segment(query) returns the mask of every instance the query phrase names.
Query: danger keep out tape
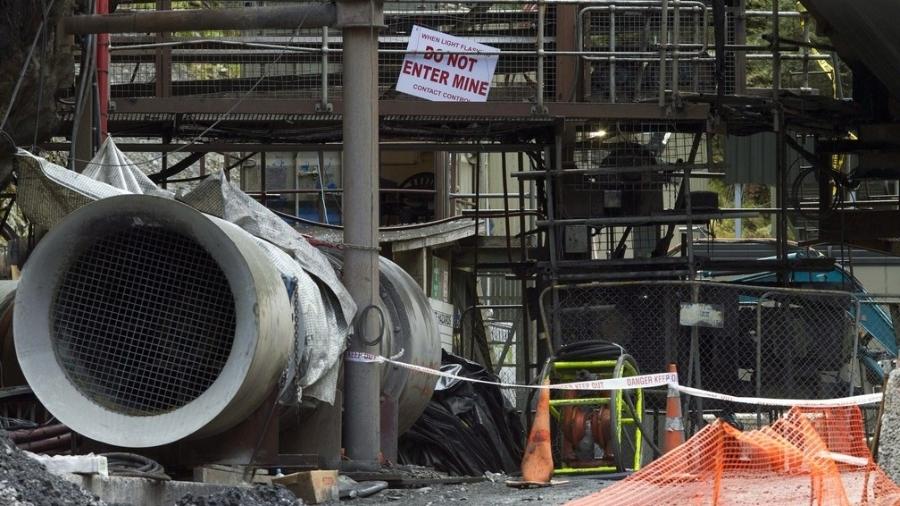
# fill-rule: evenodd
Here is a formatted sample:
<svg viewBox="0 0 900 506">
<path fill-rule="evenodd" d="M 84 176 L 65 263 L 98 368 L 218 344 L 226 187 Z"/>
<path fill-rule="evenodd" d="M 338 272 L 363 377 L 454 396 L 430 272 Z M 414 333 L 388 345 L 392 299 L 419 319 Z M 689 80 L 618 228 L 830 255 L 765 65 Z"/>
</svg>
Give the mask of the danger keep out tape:
<svg viewBox="0 0 900 506">
<path fill-rule="evenodd" d="M 345 356 L 347 361 L 361 363 L 383 363 L 434 376 L 473 383 L 492 385 L 501 388 L 547 389 L 556 390 L 624 390 L 667 386 L 687 395 L 743 404 L 777 406 L 830 407 L 879 403 L 882 399 L 882 393 L 876 393 L 833 399 L 776 399 L 733 396 L 680 385 L 677 373 L 660 373 L 617 378 L 542 385 L 537 385 L 497 382 L 465 377 L 431 368 L 401 362 L 394 359 L 403 355 L 402 351 L 394 357 L 390 358 L 362 352 L 348 351 Z"/>
</svg>

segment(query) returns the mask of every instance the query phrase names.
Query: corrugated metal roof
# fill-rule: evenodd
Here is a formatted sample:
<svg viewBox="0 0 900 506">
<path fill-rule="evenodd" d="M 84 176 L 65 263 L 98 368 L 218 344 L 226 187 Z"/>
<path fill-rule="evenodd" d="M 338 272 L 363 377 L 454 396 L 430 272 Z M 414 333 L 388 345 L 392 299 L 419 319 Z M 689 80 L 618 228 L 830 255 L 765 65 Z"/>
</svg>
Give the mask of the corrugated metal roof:
<svg viewBox="0 0 900 506">
<path fill-rule="evenodd" d="M 727 136 L 725 150 L 725 183 L 776 185 L 777 181 L 775 166 L 775 150 L 776 142 L 775 133 L 767 132 L 744 136 Z M 800 166 L 805 164 L 798 153 L 788 147 L 787 152 L 788 182 L 793 180 L 792 174 L 796 174 Z M 811 143 L 805 148 L 813 152 L 813 147 Z"/>
</svg>

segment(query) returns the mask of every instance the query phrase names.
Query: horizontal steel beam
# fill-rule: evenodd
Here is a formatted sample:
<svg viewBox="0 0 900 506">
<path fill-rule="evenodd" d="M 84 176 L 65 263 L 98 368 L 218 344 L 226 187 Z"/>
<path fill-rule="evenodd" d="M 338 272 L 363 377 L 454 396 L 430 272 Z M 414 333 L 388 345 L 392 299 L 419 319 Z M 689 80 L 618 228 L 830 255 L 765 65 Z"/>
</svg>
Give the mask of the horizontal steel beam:
<svg viewBox="0 0 900 506">
<path fill-rule="evenodd" d="M 780 269 L 819 272 L 828 272 L 834 268 L 835 259 L 828 257 L 790 259 L 783 261 L 776 259 L 721 259 L 711 258 L 698 252 L 696 256 L 696 268 L 700 270 L 719 272 L 723 271 L 734 272 L 756 272 L 771 271 Z M 639 272 L 651 270 L 661 271 L 668 269 L 684 269 L 689 260 L 685 257 L 659 257 L 647 259 L 627 259 L 563 260 L 557 262 L 557 266 L 563 273 L 574 273 L 587 271 L 600 273 L 605 272 Z M 540 269 L 546 269 L 551 267 L 550 263 L 546 261 L 537 262 L 536 267 Z"/>
<path fill-rule="evenodd" d="M 626 103 L 618 104 L 551 102 L 545 103 L 549 114 L 537 117 L 532 110 L 532 104 L 524 102 L 428 102 L 417 100 L 380 100 L 380 112 L 381 116 L 415 116 L 428 121 L 458 118 L 480 118 L 512 121 L 526 119 L 551 122 L 555 116 L 568 119 L 635 120 L 670 122 L 677 121 L 696 122 L 697 129 L 704 127 L 709 113 L 709 104 L 685 104 L 682 108 L 673 111 L 660 108 L 654 103 Z M 236 105 L 237 99 L 186 97 L 116 99 L 117 113 L 154 113 L 283 114 L 287 111 L 298 114 L 321 114 L 315 109 L 319 101 L 311 99 L 243 99 Z M 334 114 L 339 115 L 344 107 L 342 101 L 334 101 Z"/>
<path fill-rule="evenodd" d="M 215 142 L 211 143 L 183 144 L 179 143 L 168 144 L 154 143 L 116 143 L 117 148 L 124 152 L 158 153 L 179 152 L 188 153 L 193 152 L 216 153 L 284 152 L 323 151 L 342 151 L 343 143 L 312 144 L 308 143 L 237 143 Z M 463 143 L 420 142 L 410 143 L 384 143 L 379 144 L 382 151 L 432 151 L 466 153 L 497 153 L 524 152 L 540 150 L 544 147 L 538 144 Z M 49 151 L 68 151 L 71 147 L 69 142 L 41 143 L 40 148 Z"/>
<path fill-rule="evenodd" d="M 309 28 L 335 25 L 337 19 L 336 6 L 332 3 L 303 3 L 294 5 L 248 8 L 134 12 L 104 15 L 83 15 L 68 17 L 63 20 L 63 28 L 66 33 L 80 35 L 99 33 L 134 33 L 218 30 L 269 29 L 286 29 Z"/>
<path fill-rule="evenodd" d="M 734 211 L 725 209 L 711 212 L 698 212 L 690 215 L 684 214 L 664 214 L 640 216 L 629 216 L 594 218 L 547 220 L 536 220 L 536 226 L 544 228 L 554 226 L 578 225 L 597 226 L 612 226 L 619 225 L 626 226 L 631 225 L 635 226 L 657 224 L 682 224 L 688 221 L 701 222 L 720 219 L 749 218 L 758 217 L 759 213 L 752 211 Z"/>
</svg>

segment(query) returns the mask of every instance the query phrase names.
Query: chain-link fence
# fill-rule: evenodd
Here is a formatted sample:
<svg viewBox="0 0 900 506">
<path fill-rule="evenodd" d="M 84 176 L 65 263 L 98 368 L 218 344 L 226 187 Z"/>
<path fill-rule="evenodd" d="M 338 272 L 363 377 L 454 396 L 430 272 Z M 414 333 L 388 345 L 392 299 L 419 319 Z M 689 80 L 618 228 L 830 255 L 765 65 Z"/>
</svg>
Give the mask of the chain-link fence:
<svg viewBox="0 0 900 506">
<path fill-rule="evenodd" d="M 672 241 L 660 239 L 674 237 L 676 226 L 615 224 L 614 220 L 624 217 L 646 217 L 656 215 L 665 210 L 678 214 L 685 212 L 683 171 L 690 170 L 695 174 L 708 172 L 705 134 L 678 132 L 685 126 L 663 121 L 593 121 L 573 124 L 576 143 L 573 155 L 574 167 L 554 181 L 559 198 L 555 210 L 557 220 L 608 219 L 602 228 L 594 228 L 590 231 L 592 259 L 648 258 L 666 254 Z M 694 212 L 709 211 L 711 203 L 694 201 L 691 207 Z M 564 233 L 575 231 L 573 226 Z M 716 200 L 711 207 L 719 205 Z"/>
<path fill-rule="evenodd" d="M 681 384 L 732 395 L 750 397 L 816 399 L 841 397 L 873 389 L 873 378 L 878 378 L 878 363 L 864 363 L 857 350 L 868 333 L 860 323 L 861 305 L 859 297 L 847 292 L 750 286 L 729 283 L 664 281 L 659 282 L 598 283 L 583 285 L 555 285 L 543 290 L 540 300 L 544 327 L 555 347 L 580 341 L 605 340 L 621 344 L 637 361 L 642 373 L 664 372 L 668 363 L 677 363 Z M 747 406 L 731 406 L 726 403 L 691 400 L 695 418 L 701 410 L 747 410 Z"/>
<path fill-rule="evenodd" d="M 538 0 L 471 0 L 467 2 L 426 2 L 415 0 L 397 0 L 385 3 L 385 26 L 379 33 L 379 89 L 382 99 L 408 99 L 394 89 L 414 24 L 494 47 L 501 53 L 488 98 L 493 101 L 532 101 L 551 97 L 614 103 L 669 99 L 671 95 L 712 93 L 716 90 L 714 26 L 711 0 L 646 1 L 600 0 L 566 0 L 549 3 Z M 342 41 L 340 29 L 315 28 L 295 30 L 228 30 L 146 34 L 116 34 L 112 35 L 110 76 L 112 97 L 179 96 L 301 98 L 323 102 L 342 98 Z M 762 36 L 772 31 L 771 11 L 740 12 L 730 7 L 725 14 L 726 42 L 726 93 L 742 92 L 745 88 L 771 86 L 772 50 Z M 782 48 L 782 85 L 789 88 L 818 89 L 821 93 L 842 96 L 849 75 L 832 54 L 814 50 L 819 40 L 810 41 L 816 26 L 807 14 L 785 12 L 780 24 L 782 35 L 802 42 Z M 220 0 L 185 1 L 127 0 L 118 3 L 116 12 L 145 11 L 160 8 L 185 9 L 262 7 L 285 2 Z"/>
</svg>

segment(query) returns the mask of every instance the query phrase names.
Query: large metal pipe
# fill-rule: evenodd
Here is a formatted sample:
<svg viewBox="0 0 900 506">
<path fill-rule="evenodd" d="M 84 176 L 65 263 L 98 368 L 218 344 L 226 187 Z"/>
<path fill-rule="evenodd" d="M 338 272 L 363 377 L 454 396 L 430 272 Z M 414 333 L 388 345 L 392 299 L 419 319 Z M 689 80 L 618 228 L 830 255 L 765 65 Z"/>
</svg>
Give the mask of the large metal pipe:
<svg viewBox="0 0 900 506">
<path fill-rule="evenodd" d="M 42 239 L 25 266 L 15 299 L 14 322 L 16 352 L 25 377 L 38 398 L 61 423 L 91 439 L 118 446 L 135 448 L 165 445 L 185 438 L 211 436 L 244 421 L 275 388 L 295 344 L 294 312 L 282 274 L 275 266 L 289 265 L 293 260 L 285 253 L 228 222 L 211 217 L 174 200 L 144 195 L 129 195 L 98 200 L 69 215 Z M 377 308 L 367 311 L 376 329 L 364 338 L 382 337 L 370 346 L 371 351 L 421 366 L 440 366 L 440 338 L 430 305 L 423 291 L 409 275 L 387 259 L 376 257 L 381 288 L 372 300 Z M 396 400 L 400 433 L 413 424 L 430 400 L 435 378 L 396 367 L 384 367 L 384 375 L 375 377 L 374 392 Z M 310 320 L 308 342 L 313 343 L 336 337 L 315 335 L 327 331 Z M 333 263 L 346 272 L 345 255 L 331 253 Z M 303 300 L 326 296 L 322 291 L 306 291 L 297 295 Z M 362 416 L 357 407 L 345 399 L 346 411 L 352 416 Z M 304 312 L 300 320 L 315 317 Z"/>
<path fill-rule="evenodd" d="M 66 33 L 78 35 L 101 33 L 134 33 L 212 30 L 283 29 L 311 28 L 334 25 L 337 17 L 335 4 L 331 3 L 301 3 L 292 5 L 245 8 L 136 12 L 103 15 L 83 15 L 69 17 L 63 20 L 63 28 Z"/>
<path fill-rule="evenodd" d="M 203 214 L 179 202 L 158 197 L 130 195 L 99 200 L 72 213 L 42 239 L 25 266 L 15 301 L 14 330 L 18 360 L 29 384 L 43 405 L 61 422 L 88 438 L 123 447 L 149 447 L 170 443 L 189 436 L 213 435 L 237 424 L 255 410 L 277 382 L 293 346 L 292 308 L 282 278 L 253 237 L 230 223 Z"/>
</svg>

